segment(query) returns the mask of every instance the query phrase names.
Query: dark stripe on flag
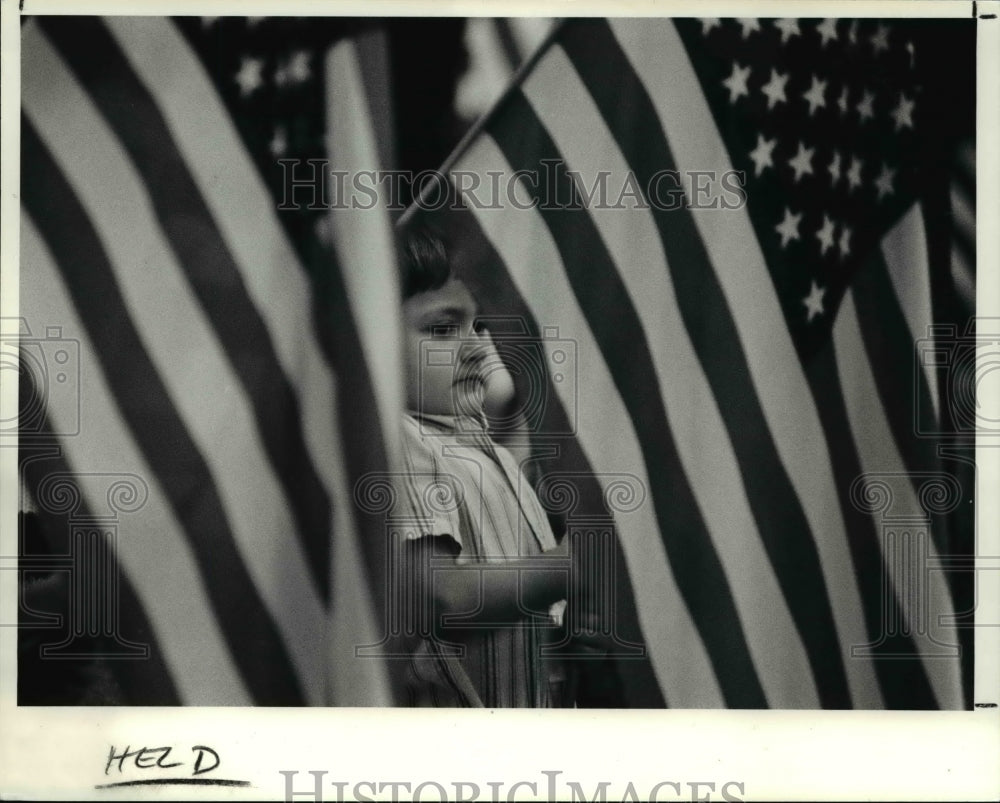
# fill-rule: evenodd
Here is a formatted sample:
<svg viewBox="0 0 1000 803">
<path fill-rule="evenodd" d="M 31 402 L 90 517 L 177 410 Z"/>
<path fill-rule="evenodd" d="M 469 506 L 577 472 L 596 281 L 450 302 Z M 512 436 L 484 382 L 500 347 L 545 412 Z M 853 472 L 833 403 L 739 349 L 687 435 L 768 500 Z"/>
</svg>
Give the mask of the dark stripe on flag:
<svg viewBox="0 0 1000 803">
<path fill-rule="evenodd" d="M 381 29 L 361 31 L 355 39 L 355 46 L 364 84 L 368 111 L 372 124 L 378 155 L 378 165 L 383 169 L 393 169 L 396 164 L 395 141 L 394 132 L 396 128 L 391 101 L 391 70 L 385 31 Z"/>
<path fill-rule="evenodd" d="M 522 57 L 517 43 L 512 30 L 510 20 L 503 18 L 494 18 L 493 24 L 499 44 L 504 56 L 507 66 L 512 73 L 517 70 L 521 63 Z"/>
<path fill-rule="evenodd" d="M 248 294 L 239 269 L 212 216 L 152 96 L 135 75 L 114 39 L 96 18 L 43 17 L 38 22 L 80 80 L 125 147 L 144 180 L 158 218 L 194 292 L 252 404 L 255 421 L 274 473 L 286 496 L 317 590 L 328 605 L 330 596 L 329 572 L 331 501 L 318 476 L 305 444 L 298 399 L 283 371 L 266 328 Z"/>
<path fill-rule="evenodd" d="M 344 452 L 342 459 L 348 491 L 352 494 L 365 474 L 385 472 L 389 462 L 385 439 L 385 424 L 381 420 L 377 396 L 358 333 L 341 269 L 332 250 L 315 247 L 310 263 L 328 266 L 323 270 L 309 271 L 313 304 L 312 312 L 313 326 L 321 350 L 337 378 L 337 409 L 333 411 Z M 389 593 L 386 556 L 389 546 L 384 514 L 370 512 L 352 498 L 344 501 L 352 506 L 360 548 L 364 557 L 366 576 L 364 580 L 371 590 L 376 622 L 386 622 L 386 600 Z M 393 694 L 398 697 L 404 687 L 405 662 L 386 661 L 387 669 L 392 677 Z M 336 533 L 333 537 L 348 537 Z"/>
<path fill-rule="evenodd" d="M 119 684 L 128 704 L 158 706 L 181 705 L 180 697 L 169 672 L 144 607 L 122 566 L 114 554 L 113 559 L 118 567 L 118 597 L 116 601 L 122 630 L 121 636 L 131 642 L 149 647 L 147 655 L 140 659 L 114 659 L 106 662 Z M 46 411 L 42 411 L 35 433 L 30 442 L 21 442 L 19 458 L 26 486 L 35 494 L 47 477 L 54 474 L 75 475 L 60 447 L 46 449 L 44 458 L 38 458 L 31 454 L 36 441 L 47 444 L 58 443 Z M 65 554 L 68 542 L 69 523 L 65 517 L 52 513 L 37 505 L 41 530 L 52 555 Z M 29 371 L 20 372 L 22 397 L 39 398 Z M 92 513 L 82 497 L 76 515 L 85 520 L 92 520 Z"/>
<path fill-rule="evenodd" d="M 953 243 L 964 261 L 974 270 L 975 260 L 975 254 L 974 231 L 967 231 L 961 228 L 955 227 L 952 232 Z"/>
<path fill-rule="evenodd" d="M 304 696 L 276 626 L 265 607 L 241 559 L 211 473 L 175 409 L 131 321 L 101 241 L 74 192 L 30 122 L 22 117 L 22 163 L 32 165 L 30 179 L 22 182 L 23 203 L 53 255 L 74 304 L 88 332 L 108 385 L 139 449 L 157 477 L 196 557 L 203 582 L 234 661 L 257 703 L 265 705 L 304 705 Z"/>
<path fill-rule="evenodd" d="M 586 210 L 539 208 L 539 212 L 554 239 L 573 291 L 589 324 L 632 420 L 652 484 L 650 490 L 673 575 L 705 643 L 728 706 L 762 708 L 768 705 L 748 648 L 731 590 L 686 476 L 671 433 L 661 397 L 649 388 L 649 378 L 657 376 L 640 320 L 597 229 Z M 540 205 L 545 198 L 571 198 L 575 186 L 555 145 L 520 89 L 508 95 L 505 112 L 487 127 L 513 169 L 534 170 L 538 164 L 552 159 L 559 187 L 548 186 L 550 173 L 542 171 L 536 188 L 528 190 Z"/>
<path fill-rule="evenodd" d="M 974 211 L 976 200 L 976 179 L 975 168 L 974 147 L 970 144 L 962 148 L 953 160 L 954 164 L 951 173 L 951 178 L 957 185 L 961 193 L 967 200 Z"/>
<path fill-rule="evenodd" d="M 853 292 L 862 338 L 885 414 L 906 469 L 910 472 L 925 472 L 937 470 L 940 464 L 936 455 L 935 440 L 917 436 L 917 432 L 932 433 L 939 431 L 926 375 L 920 365 L 914 343 L 915 339 L 930 337 L 930 332 L 911 332 L 895 292 L 886 262 L 880 249 L 874 249 L 854 277 Z M 941 554 L 947 553 L 947 543 L 939 539 L 944 535 L 935 531 L 935 544 Z M 918 485 L 923 479 L 915 476 L 914 480 Z"/>
<path fill-rule="evenodd" d="M 548 371 L 544 369 L 532 374 L 509 365 L 519 399 L 542 397 L 542 403 L 531 408 L 528 425 L 532 435 L 532 449 L 543 469 L 539 472 L 543 478 L 548 473 L 571 474 L 578 493 L 579 508 L 573 513 L 582 517 L 610 515 L 603 501 L 603 492 L 592 467 L 577 438 L 548 433 L 573 433 L 573 427 Z M 472 212 L 464 207 L 455 209 L 449 204 L 432 215 L 434 225 L 449 233 L 449 245 L 462 278 L 482 305 L 484 314 L 512 316 L 524 323 L 526 336 L 533 340 L 541 339 L 542 329 L 511 278 L 501 257 L 492 246 Z M 605 687 L 598 690 L 601 700 L 589 698 L 579 704 L 635 708 L 661 708 L 667 705 L 649 659 L 613 659 L 621 687 L 608 692 L 615 700 L 608 700 Z M 616 568 L 614 597 L 617 633 L 629 643 L 644 643 L 637 612 L 634 591 L 623 551 L 617 533 L 614 542 Z M 560 539 L 566 527 L 563 521 L 553 526 Z M 501 337 L 497 342 L 499 352 L 503 357 L 503 341 Z M 544 381 L 544 388 L 532 387 L 531 382 Z"/>
<path fill-rule="evenodd" d="M 666 211 L 656 200 L 647 198 L 662 242 L 681 314 L 717 403 L 735 453 L 758 530 L 807 652 L 823 708 L 850 708 L 851 702 L 844 665 L 820 558 L 803 508 L 773 442 L 734 322 L 690 210 L 683 208 Z M 661 128 L 653 103 L 605 21 L 588 21 L 566 26 L 560 40 L 644 191 L 659 170 L 677 171 L 677 164 Z"/>
<path fill-rule="evenodd" d="M 852 560 L 862 602 L 868 636 L 872 643 L 879 642 L 878 652 L 890 657 L 861 658 L 873 661 L 886 707 L 892 709 L 935 709 L 939 707 L 914 643 L 909 636 L 885 634 L 887 623 L 900 621 L 901 612 L 894 588 L 883 589 L 883 584 L 891 583 L 879 544 L 880 535 L 870 514 L 855 507 L 851 500 L 850 486 L 863 472 L 856 449 L 840 385 L 831 340 L 806 364 L 805 371 L 818 410 L 830 457 Z M 848 650 L 862 645 L 844 645 Z"/>
</svg>

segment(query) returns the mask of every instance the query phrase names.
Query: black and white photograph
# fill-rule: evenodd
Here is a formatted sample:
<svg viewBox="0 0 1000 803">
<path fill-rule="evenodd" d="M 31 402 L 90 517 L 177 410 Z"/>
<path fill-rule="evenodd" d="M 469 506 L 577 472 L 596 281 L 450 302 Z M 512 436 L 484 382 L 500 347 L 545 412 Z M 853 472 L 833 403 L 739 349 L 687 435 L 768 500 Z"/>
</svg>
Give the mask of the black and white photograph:
<svg viewBox="0 0 1000 803">
<path fill-rule="evenodd" d="M 996 4 L 964 4 L 951 16 L 839 3 L 823 18 L 800 3 L 709 19 L 642 6 L 642 16 L 610 16 L 540 5 L 542 16 L 405 14 L 361 16 L 328 4 L 247 17 L 233 3 L 217 17 L 167 13 L 37 13 L 4 5 L 4 42 L 18 40 L 17 80 L 4 82 L 5 179 L 2 343 L 3 705 L 21 717 L 195 716 L 200 708 L 238 731 L 259 716 L 318 723 L 306 709 L 329 709 L 341 739 L 356 720 L 358 746 L 388 709 L 422 709 L 414 723 L 475 722 L 475 730 L 433 751 L 463 750 L 509 710 L 521 733 L 643 715 L 645 748 L 675 712 L 723 712 L 741 726 L 784 712 L 887 722 L 979 723 L 970 757 L 997 745 L 997 609 L 996 467 L 982 457 L 996 441 L 1000 325 L 985 266 L 981 176 L 997 150 L 983 134 L 983 31 Z M 673 765 L 594 787 L 542 760 L 503 787 L 458 771 L 429 789 L 320 764 L 260 763 L 262 782 L 196 729 L 179 742 L 114 728 L 80 751 L 99 757 L 75 783 L 84 799 L 155 790 L 241 799 L 573 799 L 748 800 L 779 796 L 720 764 L 713 778 Z M 995 758 L 980 782 L 967 774 L 923 788 L 976 800 L 1000 783 Z M 37 798 L 22 774 L 0 794 Z"/>
</svg>

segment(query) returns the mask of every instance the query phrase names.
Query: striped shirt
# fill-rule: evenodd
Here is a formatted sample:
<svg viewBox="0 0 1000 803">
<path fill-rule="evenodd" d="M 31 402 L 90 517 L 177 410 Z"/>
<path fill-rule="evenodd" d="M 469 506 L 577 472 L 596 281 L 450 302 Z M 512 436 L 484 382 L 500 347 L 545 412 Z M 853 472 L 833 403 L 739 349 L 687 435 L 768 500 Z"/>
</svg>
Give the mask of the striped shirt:
<svg viewBox="0 0 1000 803">
<path fill-rule="evenodd" d="M 402 454 L 405 471 L 395 518 L 405 525 L 405 538 L 447 536 L 459 563 L 499 563 L 506 560 L 536 556 L 558 545 L 541 504 L 509 451 L 491 441 L 482 426 L 467 419 L 410 414 L 404 417 Z M 410 660 L 407 675 L 407 698 L 411 706 L 552 707 L 560 670 L 552 661 L 541 661 L 540 649 L 547 636 L 554 638 L 554 621 L 547 615 L 528 617 L 513 626 L 479 625 L 479 632 L 462 640 L 464 655 L 457 656 L 439 641 L 423 638 Z"/>
</svg>

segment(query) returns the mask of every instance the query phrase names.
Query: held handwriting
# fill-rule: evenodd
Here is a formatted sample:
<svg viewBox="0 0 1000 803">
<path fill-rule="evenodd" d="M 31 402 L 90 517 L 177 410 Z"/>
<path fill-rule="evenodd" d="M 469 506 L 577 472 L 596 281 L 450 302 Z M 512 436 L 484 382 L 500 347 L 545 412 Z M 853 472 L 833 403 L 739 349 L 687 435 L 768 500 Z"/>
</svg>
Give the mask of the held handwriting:
<svg viewBox="0 0 1000 803">
<path fill-rule="evenodd" d="M 218 753 L 210 747 L 200 745 L 190 747 L 191 755 L 186 754 L 172 746 L 154 747 L 142 747 L 132 750 L 129 744 L 119 752 L 113 744 L 110 749 L 104 775 L 114 775 L 115 767 L 120 775 L 133 768 L 140 770 L 169 769 L 185 766 L 191 766 L 191 777 L 212 771 L 220 765 L 221 759 Z"/>
</svg>

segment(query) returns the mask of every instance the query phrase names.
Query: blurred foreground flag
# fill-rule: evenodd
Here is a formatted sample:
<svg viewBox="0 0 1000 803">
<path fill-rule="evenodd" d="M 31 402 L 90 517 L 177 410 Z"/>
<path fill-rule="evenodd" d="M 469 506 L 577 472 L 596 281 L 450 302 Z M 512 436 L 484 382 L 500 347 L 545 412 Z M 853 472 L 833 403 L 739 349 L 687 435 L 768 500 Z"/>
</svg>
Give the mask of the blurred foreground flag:
<svg viewBox="0 0 1000 803">
<path fill-rule="evenodd" d="M 968 598 L 965 579 L 945 570 L 953 551 L 949 521 L 965 494 L 935 446 L 946 421 L 939 363 L 924 356 L 951 343 L 934 340 L 950 251 L 931 236 L 948 214 L 921 201 L 936 184 L 949 196 L 936 165 L 945 163 L 948 119 L 921 80 L 937 67 L 922 63 L 918 26 L 869 20 L 613 20 L 570 20 L 557 29 L 499 104 L 445 165 L 455 204 L 430 186 L 411 216 L 444 230 L 460 252 L 462 270 L 490 316 L 514 315 L 530 337 L 572 344 L 572 366 L 540 348 L 540 373 L 519 365 L 502 332 L 493 334 L 523 397 L 539 468 L 538 496 L 572 528 L 575 517 L 615 515 L 616 629 L 624 642 L 642 641 L 648 662 L 612 650 L 622 688 L 620 704 L 689 707 L 857 708 L 960 708 L 964 704 L 955 598 Z M 547 494 L 557 480 L 575 485 L 574 494 Z M 613 490 L 629 477 L 635 492 L 624 501 Z"/>
<path fill-rule="evenodd" d="M 69 597 L 67 610 L 30 610 L 33 622 L 62 613 L 64 631 L 22 630 L 22 675 L 87 664 L 96 654 L 118 687 L 109 697 L 128 704 L 265 705 L 391 705 L 393 685 L 383 660 L 355 658 L 355 646 L 378 642 L 383 611 L 381 527 L 355 505 L 352 487 L 362 473 L 386 470 L 400 408 L 395 316 L 384 314 L 385 302 L 398 294 L 391 228 L 383 208 L 335 215 L 317 197 L 313 171 L 379 169 L 392 155 L 375 133 L 387 131 L 384 45 L 379 30 L 347 21 L 234 18 L 37 18 L 22 28 L 21 406 L 20 447 L 23 484 L 46 539 L 45 552 L 21 553 L 26 597 L 32 596 L 31 570 L 63 576 Z"/>
</svg>

